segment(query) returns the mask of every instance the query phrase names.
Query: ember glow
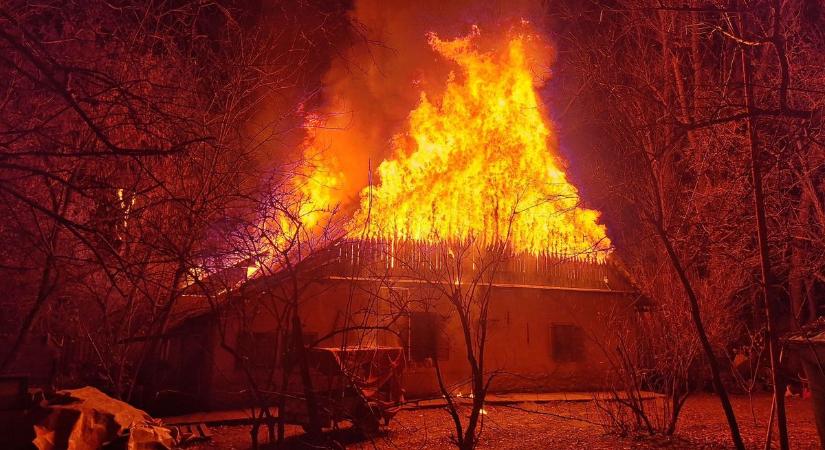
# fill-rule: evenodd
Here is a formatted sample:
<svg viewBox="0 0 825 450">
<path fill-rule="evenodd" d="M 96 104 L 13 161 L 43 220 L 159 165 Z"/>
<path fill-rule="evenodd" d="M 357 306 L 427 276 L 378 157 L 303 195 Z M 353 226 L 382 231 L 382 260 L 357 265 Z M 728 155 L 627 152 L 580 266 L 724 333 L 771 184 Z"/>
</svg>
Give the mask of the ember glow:
<svg viewBox="0 0 825 450">
<path fill-rule="evenodd" d="M 539 82 L 531 70 L 528 49 L 538 38 L 528 33 L 514 33 L 492 51 L 479 50 L 480 33 L 476 28 L 471 35 L 453 40 L 443 40 L 434 34 L 429 35 L 430 46 L 439 55 L 457 66 L 448 78 L 442 95 L 437 99 L 422 92 L 418 104 L 409 115 L 405 132 L 396 135 L 390 143 L 392 157 L 378 165 L 376 185 L 362 188 L 357 209 L 348 227 L 350 237 L 395 241 L 449 242 L 474 240 L 484 246 L 507 241 L 513 251 L 537 254 L 550 253 L 567 257 L 594 256 L 602 260 L 611 246 L 604 225 L 598 224 L 599 212 L 581 207 L 577 189 L 569 182 L 556 152 L 555 136 L 545 115 L 536 89 Z M 306 158 L 315 161 L 302 189 L 310 200 L 304 208 L 305 224 L 310 227 L 319 221 L 319 211 L 327 211 L 335 200 L 334 193 L 346 175 L 330 168 L 341 165 L 318 157 L 310 137 Z"/>
</svg>

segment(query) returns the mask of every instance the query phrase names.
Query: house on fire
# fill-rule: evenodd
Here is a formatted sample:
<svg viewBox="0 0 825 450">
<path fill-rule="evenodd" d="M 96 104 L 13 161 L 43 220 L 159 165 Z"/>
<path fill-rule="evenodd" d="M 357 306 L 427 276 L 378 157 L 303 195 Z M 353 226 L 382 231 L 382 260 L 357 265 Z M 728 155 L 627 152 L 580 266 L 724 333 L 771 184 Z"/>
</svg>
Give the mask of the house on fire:
<svg viewBox="0 0 825 450">
<path fill-rule="evenodd" d="M 159 348 L 143 380 L 146 397 L 163 403 L 163 398 L 173 399 L 176 409 L 234 407 L 249 401 L 247 378 L 250 369 L 260 387 L 278 377 L 278 356 L 285 324 L 285 304 L 297 294 L 304 344 L 320 347 L 401 346 L 408 360 L 404 380 L 407 398 L 439 396 L 435 365 L 439 366 L 447 383 L 456 391 L 470 391 L 464 383 L 470 378 L 461 326 L 438 283 L 471 283 L 472 274 L 479 269 L 474 261 L 466 261 L 465 276 L 441 280 L 431 274 L 449 273 L 450 253 L 439 252 L 431 245 L 346 241 L 334 245 L 296 267 L 268 273 L 246 262 L 188 290 L 178 301 L 166 333 L 159 338 Z M 611 262 L 586 258 L 572 259 L 524 254 L 503 257 L 492 280 L 479 288 L 489 289 L 488 339 L 485 356 L 487 370 L 497 373 L 491 391 L 578 391 L 605 388 L 611 371 L 610 323 L 634 316 L 638 298 L 627 278 Z M 430 276 L 421 277 L 425 266 Z"/>
</svg>

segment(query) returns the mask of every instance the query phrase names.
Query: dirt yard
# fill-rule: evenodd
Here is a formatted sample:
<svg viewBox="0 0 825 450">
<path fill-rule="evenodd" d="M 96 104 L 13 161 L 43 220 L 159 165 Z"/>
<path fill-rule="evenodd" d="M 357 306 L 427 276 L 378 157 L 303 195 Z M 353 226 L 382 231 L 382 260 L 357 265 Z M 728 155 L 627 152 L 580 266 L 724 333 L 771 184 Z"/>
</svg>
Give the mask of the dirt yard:
<svg viewBox="0 0 825 450">
<path fill-rule="evenodd" d="M 710 395 L 698 395 L 689 400 L 681 417 L 676 439 L 622 437 L 611 433 L 602 426 L 603 417 L 592 402 L 576 402 L 503 406 L 489 406 L 485 418 L 481 449 L 556 449 L 579 448 L 591 450 L 602 449 L 719 449 L 730 448 L 730 439 L 723 413 L 717 398 Z M 401 410 L 385 433 L 371 440 L 363 440 L 354 432 L 347 429 L 329 433 L 329 437 L 349 448 L 378 449 L 434 449 L 449 448 L 450 421 L 447 413 L 440 409 Z M 771 398 L 767 395 L 760 395 L 753 398 L 737 397 L 733 399 L 743 436 L 749 448 L 761 449 L 764 441 L 765 426 L 770 410 Z M 818 449 L 817 439 L 810 400 L 790 398 L 787 404 L 792 449 Z M 245 426 L 214 427 L 212 441 L 186 447 L 197 450 L 218 449 L 247 450 L 250 446 L 249 427 Z M 291 448 L 302 448 L 302 430 L 297 427 L 288 427 L 288 440 Z M 263 432 L 260 442 L 266 442 Z"/>
</svg>

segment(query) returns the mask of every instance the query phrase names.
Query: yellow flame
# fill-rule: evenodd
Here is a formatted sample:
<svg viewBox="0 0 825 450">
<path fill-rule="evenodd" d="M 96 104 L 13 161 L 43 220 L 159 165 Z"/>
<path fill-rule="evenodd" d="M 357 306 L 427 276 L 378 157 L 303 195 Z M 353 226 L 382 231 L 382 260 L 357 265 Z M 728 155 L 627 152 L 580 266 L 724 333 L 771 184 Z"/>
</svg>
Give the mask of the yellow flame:
<svg viewBox="0 0 825 450">
<path fill-rule="evenodd" d="M 298 209 L 298 213 L 302 226 L 306 230 L 312 230 L 316 228 L 332 214 L 333 210 L 337 205 L 336 188 L 340 182 L 342 175 L 336 172 L 326 165 L 322 159 L 315 158 L 310 174 L 303 183 L 298 186 L 300 202 Z"/>
<path fill-rule="evenodd" d="M 530 37 L 521 34 L 511 37 L 501 52 L 482 52 L 476 48 L 477 32 L 467 37 L 449 41 L 430 35 L 430 44 L 435 51 L 458 65 L 459 72 L 450 75 L 442 98 L 438 101 L 422 94 L 418 106 L 409 114 L 408 133 L 395 136 L 391 144 L 395 159 L 385 160 L 378 168 L 379 185 L 361 191 L 360 206 L 350 225 L 351 236 L 393 240 L 415 240 L 432 242 L 475 239 L 487 244 L 509 241 L 514 251 L 537 254 L 547 252 L 575 256 L 597 252 L 603 256 L 610 246 L 605 227 L 598 223 L 599 212 L 581 207 L 577 189 L 569 183 L 562 166 L 555 156 L 555 139 L 549 122 L 543 114 L 529 64 L 526 46 Z"/>
<path fill-rule="evenodd" d="M 338 205 L 339 186 L 345 174 L 337 170 L 333 155 L 327 155 L 317 149 L 317 130 L 323 125 L 319 117 L 309 114 L 304 125 L 308 133 L 304 146 L 303 157 L 290 182 L 290 189 L 284 193 L 279 211 L 274 211 L 265 219 L 262 227 L 267 235 L 266 243 L 270 248 L 266 250 L 279 252 L 292 246 L 299 240 L 321 231 L 322 226 L 329 221 Z"/>
</svg>

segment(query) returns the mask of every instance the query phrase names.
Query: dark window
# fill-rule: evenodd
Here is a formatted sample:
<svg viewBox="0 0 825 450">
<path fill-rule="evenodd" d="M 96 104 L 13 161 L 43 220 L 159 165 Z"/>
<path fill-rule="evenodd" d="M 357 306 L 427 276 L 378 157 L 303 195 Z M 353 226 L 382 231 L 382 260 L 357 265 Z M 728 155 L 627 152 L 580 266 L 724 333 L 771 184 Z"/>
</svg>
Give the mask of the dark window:
<svg viewBox="0 0 825 450">
<path fill-rule="evenodd" d="M 579 362 L 585 360 L 585 337 L 582 328 L 574 325 L 562 324 L 555 324 L 550 326 L 550 339 L 552 358 L 558 362 Z"/>
<path fill-rule="evenodd" d="M 249 368 L 272 368 L 276 360 L 276 344 L 277 338 L 275 332 L 241 332 L 238 336 L 236 348 L 239 358 L 236 362 L 236 367 L 241 368 L 244 360 L 246 360 Z"/>
<path fill-rule="evenodd" d="M 445 360 L 449 358 L 449 346 L 447 340 L 443 337 L 442 321 L 438 314 L 433 312 L 412 312 L 409 316 L 409 337 L 408 346 L 409 356 L 412 361 L 423 361 L 427 359 L 436 357 L 440 360 Z"/>
</svg>

